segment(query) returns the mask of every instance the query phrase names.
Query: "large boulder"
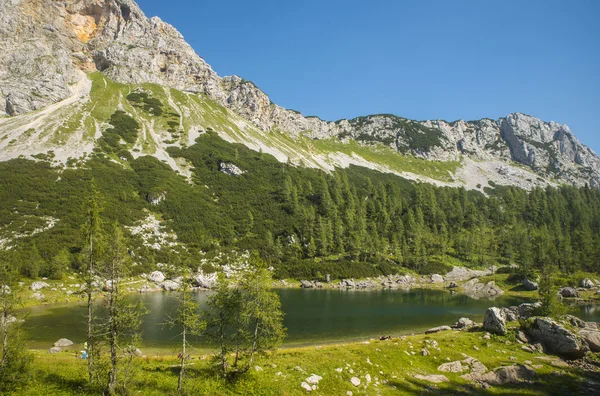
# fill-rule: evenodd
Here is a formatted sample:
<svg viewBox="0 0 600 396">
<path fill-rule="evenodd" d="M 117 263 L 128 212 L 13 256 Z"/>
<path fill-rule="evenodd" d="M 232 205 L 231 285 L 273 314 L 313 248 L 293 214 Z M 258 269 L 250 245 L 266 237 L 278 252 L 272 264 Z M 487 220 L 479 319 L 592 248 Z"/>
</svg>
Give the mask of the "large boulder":
<svg viewBox="0 0 600 396">
<path fill-rule="evenodd" d="M 529 278 L 525 278 L 522 280 L 522 284 L 526 291 L 534 291 L 539 289 L 539 286 L 537 282 L 534 282 L 528 279 Z"/>
<path fill-rule="evenodd" d="M 506 321 L 502 310 L 496 307 L 490 307 L 486 312 L 483 324 L 483 327 L 486 331 L 500 335 L 505 335 L 507 331 L 506 326 Z"/>
<path fill-rule="evenodd" d="M 589 349 L 593 352 L 600 352 L 600 331 L 586 328 L 578 332 L 579 337 L 588 345 Z"/>
<path fill-rule="evenodd" d="M 429 334 L 436 333 L 441 331 L 445 331 L 452 330 L 451 327 L 447 326 L 439 326 L 437 327 L 431 328 L 425 331 L 425 334 Z"/>
<path fill-rule="evenodd" d="M 354 280 L 350 279 L 343 279 L 341 282 L 343 287 L 350 288 L 355 288 L 356 286 L 356 284 Z"/>
<path fill-rule="evenodd" d="M 179 290 L 180 286 L 180 284 L 172 280 L 167 280 L 160 284 L 160 286 L 163 290 L 168 291 L 175 291 Z"/>
<path fill-rule="evenodd" d="M 532 316 L 533 316 L 537 308 L 538 309 L 541 305 L 540 301 L 535 303 L 524 303 L 520 304 L 517 308 L 518 308 L 519 318 L 522 319 L 527 319 Z"/>
<path fill-rule="evenodd" d="M 584 278 L 586 279 L 582 279 L 580 283 L 580 287 L 582 287 L 588 289 L 594 288 L 595 286 L 594 282 L 590 279 L 588 278 Z"/>
<path fill-rule="evenodd" d="M 461 372 L 464 370 L 468 369 L 468 366 L 463 366 L 460 361 L 455 361 L 453 362 L 444 363 L 438 367 L 438 371 L 444 372 L 457 373 Z"/>
<path fill-rule="evenodd" d="M 216 286 L 217 281 L 217 277 L 218 277 L 216 273 L 209 274 L 205 274 L 201 272 L 196 275 L 195 274 L 194 281 L 198 287 L 207 289 L 211 289 Z"/>
<path fill-rule="evenodd" d="M 559 292 L 562 297 L 569 298 L 579 297 L 579 294 L 575 288 L 568 287 L 564 287 Z"/>
<path fill-rule="evenodd" d="M 445 275 L 446 280 L 451 280 L 458 281 L 467 280 L 478 277 L 483 276 L 492 275 L 492 269 L 486 270 L 474 270 L 463 267 L 454 266 L 452 270 Z"/>
<path fill-rule="evenodd" d="M 588 350 L 587 346 L 573 333 L 551 319 L 546 317 L 534 318 L 532 323 L 525 328 L 526 333 L 535 341 L 542 342 L 548 351 L 567 358 L 574 359 L 583 357 Z"/>
<path fill-rule="evenodd" d="M 29 297 L 40 301 L 42 300 L 45 300 L 45 295 L 41 293 L 39 291 L 34 293 Z"/>
<path fill-rule="evenodd" d="M 473 326 L 474 324 L 474 322 L 468 318 L 464 317 L 463 317 L 459 319 L 453 327 L 460 329 L 468 328 Z"/>
<path fill-rule="evenodd" d="M 157 283 L 163 282 L 166 278 L 164 274 L 160 271 L 153 271 L 148 277 L 149 280 L 154 282 Z"/>
<path fill-rule="evenodd" d="M 430 278 L 432 283 L 443 283 L 445 278 L 438 274 L 432 274 Z"/>
<path fill-rule="evenodd" d="M 536 372 L 533 368 L 525 365 L 517 365 L 513 366 L 500 367 L 491 372 L 478 374 L 468 374 L 462 377 L 469 380 L 488 385 L 494 385 L 517 384 L 524 381 L 530 381 L 535 376 Z"/>
<path fill-rule="evenodd" d="M 54 343 L 54 346 L 57 347 L 65 347 L 72 346 L 73 344 L 73 342 L 65 338 L 62 338 L 60 339 Z"/>
<path fill-rule="evenodd" d="M 55 346 L 55 347 L 50 348 L 48 351 L 49 354 L 53 354 L 60 353 L 62 350 L 62 348 L 60 347 Z"/>
<path fill-rule="evenodd" d="M 311 282 L 306 280 L 301 280 L 300 283 L 302 288 L 313 288 L 314 286 L 315 285 Z"/>
<path fill-rule="evenodd" d="M 41 281 L 36 281 L 31 284 L 30 289 L 33 291 L 37 291 L 50 286 L 48 283 Z"/>
<path fill-rule="evenodd" d="M 476 278 L 470 280 L 463 285 L 464 292 L 468 295 L 473 298 L 494 298 L 504 293 L 493 281 L 488 282 L 484 284 L 479 282 L 480 281 Z"/>
<path fill-rule="evenodd" d="M 521 318 L 520 317 L 518 307 L 514 306 L 502 308 L 501 309 L 502 314 L 506 321 L 510 322 L 517 321 Z"/>
</svg>

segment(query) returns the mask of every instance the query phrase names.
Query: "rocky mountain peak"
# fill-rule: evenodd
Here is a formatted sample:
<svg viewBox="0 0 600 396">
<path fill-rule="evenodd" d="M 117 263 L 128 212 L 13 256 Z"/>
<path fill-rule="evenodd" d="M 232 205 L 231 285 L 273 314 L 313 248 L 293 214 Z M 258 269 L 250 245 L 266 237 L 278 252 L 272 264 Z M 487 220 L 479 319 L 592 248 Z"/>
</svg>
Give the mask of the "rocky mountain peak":
<svg viewBox="0 0 600 396">
<path fill-rule="evenodd" d="M 205 61 L 196 53 L 175 28 L 157 17 L 147 18 L 133 0 L 82 0 L 64 1 L 42 0 L 0 0 L 0 46 L 5 49 L 0 54 L 0 113 L 13 116 L 44 108 L 73 95 L 73 87 L 86 76 L 82 72 L 99 71 L 114 81 L 131 84 L 152 83 L 191 93 L 203 94 L 248 120 L 265 133 L 284 132 L 294 139 L 304 136 L 314 139 L 337 139 L 343 142 L 353 140 L 364 146 L 386 146 L 399 152 L 434 161 L 458 161 L 466 157 L 478 161 L 517 162 L 529 167 L 542 177 L 560 183 L 600 185 L 600 160 L 596 154 L 580 143 L 567 126 L 552 122 L 546 122 L 521 113 L 513 113 L 497 120 L 485 119 L 474 121 L 415 121 L 388 114 L 373 115 L 331 122 L 314 117 L 305 117 L 295 111 L 285 109 L 271 102 L 268 96 L 253 83 L 237 76 L 219 77 Z"/>
</svg>

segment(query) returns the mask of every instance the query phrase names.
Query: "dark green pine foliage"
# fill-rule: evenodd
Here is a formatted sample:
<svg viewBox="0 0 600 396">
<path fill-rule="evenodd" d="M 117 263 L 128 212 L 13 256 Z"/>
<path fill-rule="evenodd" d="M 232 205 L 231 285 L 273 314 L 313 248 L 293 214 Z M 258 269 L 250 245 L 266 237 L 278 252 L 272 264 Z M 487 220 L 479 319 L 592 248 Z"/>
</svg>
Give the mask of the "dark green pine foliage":
<svg viewBox="0 0 600 396">
<path fill-rule="evenodd" d="M 53 228 L 29 238 L 18 238 L 12 242 L 22 276 L 58 276 L 66 263 L 78 270 L 82 268 L 81 249 L 85 244 L 78 229 L 85 215 L 82 204 L 92 176 L 104 200 L 102 216 L 107 225 L 115 221 L 124 226 L 132 226 L 150 211 L 157 214 L 167 228 L 173 230 L 192 256 L 202 251 L 210 255 L 231 251 L 256 250 L 267 263 L 275 268 L 275 276 L 316 279 L 328 274 L 333 278 L 374 276 L 393 273 L 408 268 L 424 273 L 442 273 L 458 262 L 480 267 L 516 264 L 523 275 L 530 275 L 550 263 L 569 275 L 579 270 L 600 272 L 600 192 L 590 188 L 560 187 L 526 191 L 513 187 L 486 188 L 487 196 L 479 192 L 414 183 L 396 176 L 357 167 L 343 168 L 330 173 L 279 163 L 275 158 L 223 140 L 211 131 L 199 137 L 194 145 L 186 148 L 170 148 L 170 155 L 190 163 L 193 168 L 192 184 L 155 157 L 145 156 L 129 160 L 126 167 L 109 160 L 104 153 L 95 153 L 82 169 L 67 168 L 58 170 L 45 162 L 20 159 L 0 163 L 0 238 L 11 232 L 30 232 L 45 224 L 44 217 L 58 219 Z M 138 236 L 126 235 L 137 262 L 136 271 L 148 271 L 157 262 L 170 262 L 169 251 L 147 249 Z M 129 142 L 137 126 L 119 113 L 116 124 L 123 142 Z M 234 177 L 218 170 L 221 162 L 232 162 L 246 173 Z M 165 193 L 166 200 L 153 206 L 147 198 Z"/>
</svg>

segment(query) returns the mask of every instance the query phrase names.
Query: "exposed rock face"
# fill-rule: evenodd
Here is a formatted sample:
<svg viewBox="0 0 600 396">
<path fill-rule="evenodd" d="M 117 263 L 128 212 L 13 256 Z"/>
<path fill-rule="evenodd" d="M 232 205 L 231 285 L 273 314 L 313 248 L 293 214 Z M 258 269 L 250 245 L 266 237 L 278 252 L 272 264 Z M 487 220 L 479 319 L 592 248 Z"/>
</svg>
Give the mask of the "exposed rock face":
<svg viewBox="0 0 600 396">
<path fill-rule="evenodd" d="M 148 276 L 148 280 L 152 281 L 156 283 L 159 283 L 165 280 L 165 275 L 160 271 L 154 271 Z"/>
<path fill-rule="evenodd" d="M 491 385 L 517 384 L 524 381 L 529 381 L 535 376 L 536 372 L 533 368 L 525 365 L 517 365 L 513 366 L 501 367 L 494 370 L 494 371 L 482 374 L 471 374 L 467 379 L 477 382 L 483 383 Z"/>
<path fill-rule="evenodd" d="M 490 307 L 486 312 L 483 324 L 483 328 L 487 331 L 497 334 L 501 335 L 505 335 L 507 330 L 505 317 L 501 309 L 494 307 Z"/>
<path fill-rule="evenodd" d="M 570 298 L 575 297 L 579 297 L 579 294 L 576 289 L 569 287 L 565 287 L 560 290 L 560 295 L 563 297 Z"/>
<path fill-rule="evenodd" d="M 430 278 L 432 283 L 442 283 L 444 282 L 444 278 L 440 275 L 438 274 L 434 274 L 430 276 L 432 277 Z"/>
<path fill-rule="evenodd" d="M 200 288 L 210 289 L 216 286 L 217 280 L 217 274 L 215 273 L 210 274 L 198 273 L 194 278 L 194 280 L 197 286 L 202 287 Z"/>
<path fill-rule="evenodd" d="M 586 342 L 589 348 L 593 352 L 600 352 L 600 331 L 591 329 L 583 329 L 578 332 L 579 337 Z"/>
<path fill-rule="evenodd" d="M 315 285 L 311 282 L 306 280 L 301 280 L 301 287 L 304 288 L 313 288 L 314 286 Z"/>
<path fill-rule="evenodd" d="M 567 126 L 516 113 L 497 120 L 461 121 L 449 122 L 437 120 L 419 122 L 385 114 L 328 122 L 277 106 L 256 85 L 237 76 L 220 78 L 202 58 L 198 56 L 175 28 L 156 17 L 148 19 L 133 0 L 77 0 L 66 2 L 47 0 L 5 0 L 0 3 L 0 91 L 0 114 L 18 115 L 53 104 L 72 95 L 71 86 L 83 77 L 81 71 L 99 71 L 116 81 L 126 83 L 154 83 L 189 92 L 204 94 L 250 121 L 264 131 L 277 130 L 288 132 L 293 138 L 303 133 L 314 139 L 328 138 L 353 139 L 363 144 L 383 144 L 400 152 L 432 160 L 458 160 L 462 155 L 477 160 L 507 162 L 513 160 L 528 166 L 543 177 L 554 177 L 560 181 L 580 185 L 587 183 L 595 187 L 600 186 L 600 158 L 580 143 Z M 514 168 L 502 165 L 496 170 L 500 178 L 519 171 Z M 532 179 L 531 186 L 540 182 Z"/>
<path fill-rule="evenodd" d="M 473 298 L 492 298 L 503 294 L 503 291 L 492 281 L 488 282 L 485 284 L 479 282 L 478 279 L 472 279 L 463 285 L 464 292 Z"/>
<path fill-rule="evenodd" d="M 581 279 L 580 285 L 581 287 L 590 289 L 595 287 L 595 285 L 593 281 L 591 279 L 587 278 L 582 280 Z"/>
<path fill-rule="evenodd" d="M 163 282 L 160 285 L 161 288 L 166 291 L 175 291 L 179 289 L 180 288 L 180 284 L 179 283 L 172 280 L 167 280 Z"/>
<path fill-rule="evenodd" d="M 489 270 L 474 270 L 467 268 L 454 266 L 452 270 L 445 275 L 446 280 L 457 281 L 467 280 L 483 276 L 491 275 L 493 271 Z"/>
<path fill-rule="evenodd" d="M 446 376 L 442 375 L 429 375 L 425 376 L 423 375 L 417 374 L 413 376 L 415 377 L 414 378 L 425 381 L 433 383 L 436 383 L 449 382 L 449 380 Z"/>
<path fill-rule="evenodd" d="M 580 358 L 584 356 L 588 349 L 573 333 L 549 318 L 535 318 L 532 324 L 526 330 L 527 333 L 533 340 L 542 342 L 548 351 L 555 353 L 568 358 Z"/>
<path fill-rule="evenodd" d="M 438 371 L 445 372 L 457 373 L 461 372 L 466 369 L 468 369 L 468 367 L 463 366 L 460 361 L 455 361 L 453 362 L 444 363 L 438 367 Z"/>
<path fill-rule="evenodd" d="M 464 317 L 463 317 L 459 319 L 454 326 L 455 328 L 462 329 L 472 327 L 474 324 L 474 322 L 468 318 Z"/>
<path fill-rule="evenodd" d="M 539 287 L 537 282 L 534 282 L 526 278 L 524 278 L 522 282 L 522 284 L 525 289 L 525 290 L 530 291 L 538 290 Z"/>
<path fill-rule="evenodd" d="M 57 347 L 67 347 L 73 345 L 73 342 L 65 338 L 62 338 L 60 339 L 54 343 L 54 346 Z"/>
<path fill-rule="evenodd" d="M 222 162 L 220 163 L 219 164 L 219 171 L 232 176 L 237 176 L 241 175 L 246 172 L 243 171 L 238 167 L 235 164 Z"/>
<path fill-rule="evenodd" d="M 437 327 L 431 328 L 425 331 L 425 334 L 429 334 L 436 333 L 442 331 L 447 331 L 451 330 L 451 327 L 447 326 L 439 326 Z"/>
<path fill-rule="evenodd" d="M 49 284 L 45 282 L 41 281 L 36 281 L 31 284 L 30 288 L 32 291 L 36 291 L 49 287 Z"/>
</svg>

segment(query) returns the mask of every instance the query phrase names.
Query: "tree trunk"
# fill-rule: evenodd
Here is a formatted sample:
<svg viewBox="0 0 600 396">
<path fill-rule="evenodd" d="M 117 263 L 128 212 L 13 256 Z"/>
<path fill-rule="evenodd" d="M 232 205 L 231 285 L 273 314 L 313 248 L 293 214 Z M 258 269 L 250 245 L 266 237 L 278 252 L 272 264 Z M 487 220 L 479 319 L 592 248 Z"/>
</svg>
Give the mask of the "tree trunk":
<svg viewBox="0 0 600 396">
<path fill-rule="evenodd" d="M 115 390 L 117 385 L 117 376 L 118 372 L 117 359 L 117 342 L 118 332 L 116 320 L 117 313 L 116 310 L 116 299 L 118 291 L 118 280 L 115 275 L 114 260 L 111 269 L 111 279 L 109 305 L 109 336 L 110 358 L 111 366 L 109 372 L 108 390 L 111 395 L 115 394 Z"/>
<path fill-rule="evenodd" d="M 3 304 L 2 311 L 2 332 L 3 332 L 2 336 L 3 340 L 2 345 L 2 358 L 0 362 L 0 367 L 3 368 L 6 364 L 8 348 L 8 318 L 7 293 L 7 286 L 2 284 L 2 300 Z"/>
<path fill-rule="evenodd" d="M 88 268 L 87 293 L 87 335 L 86 339 L 87 347 L 87 361 L 89 380 L 90 384 L 94 382 L 94 358 L 93 327 L 93 284 L 94 261 L 93 258 L 94 249 L 93 242 L 93 231 L 90 231 L 89 239 L 90 245 L 90 256 Z M 93 224 L 90 224 L 90 230 L 93 230 Z"/>
<path fill-rule="evenodd" d="M 255 328 L 253 337 L 253 341 L 249 360 L 248 364 L 245 371 L 249 370 L 253 362 L 253 358 L 257 347 L 258 333 L 260 324 L 258 320 L 255 323 Z"/>
<path fill-rule="evenodd" d="M 223 375 L 223 377 L 226 377 L 227 373 L 227 354 L 225 345 L 224 332 L 224 321 L 225 319 L 223 314 L 221 311 L 220 315 L 219 330 L 220 334 L 221 354 L 221 363 Z"/>
<path fill-rule="evenodd" d="M 187 291 L 185 285 L 182 294 L 182 305 L 184 308 L 182 312 L 182 345 L 180 361 L 180 370 L 178 382 L 178 393 L 182 392 L 184 376 L 185 374 L 185 364 L 186 342 L 186 333 L 188 320 L 187 319 L 187 313 L 185 310 L 186 305 Z M 185 278 L 184 280 L 184 286 L 185 284 Z"/>
<path fill-rule="evenodd" d="M 180 362 L 180 370 L 178 382 L 178 392 L 180 393 L 182 392 L 183 382 L 185 370 L 185 365 L 186 343 L 186 329 L 185 320 L 184 322 L 182 336 L 182 350 Z"/>
</svg>

